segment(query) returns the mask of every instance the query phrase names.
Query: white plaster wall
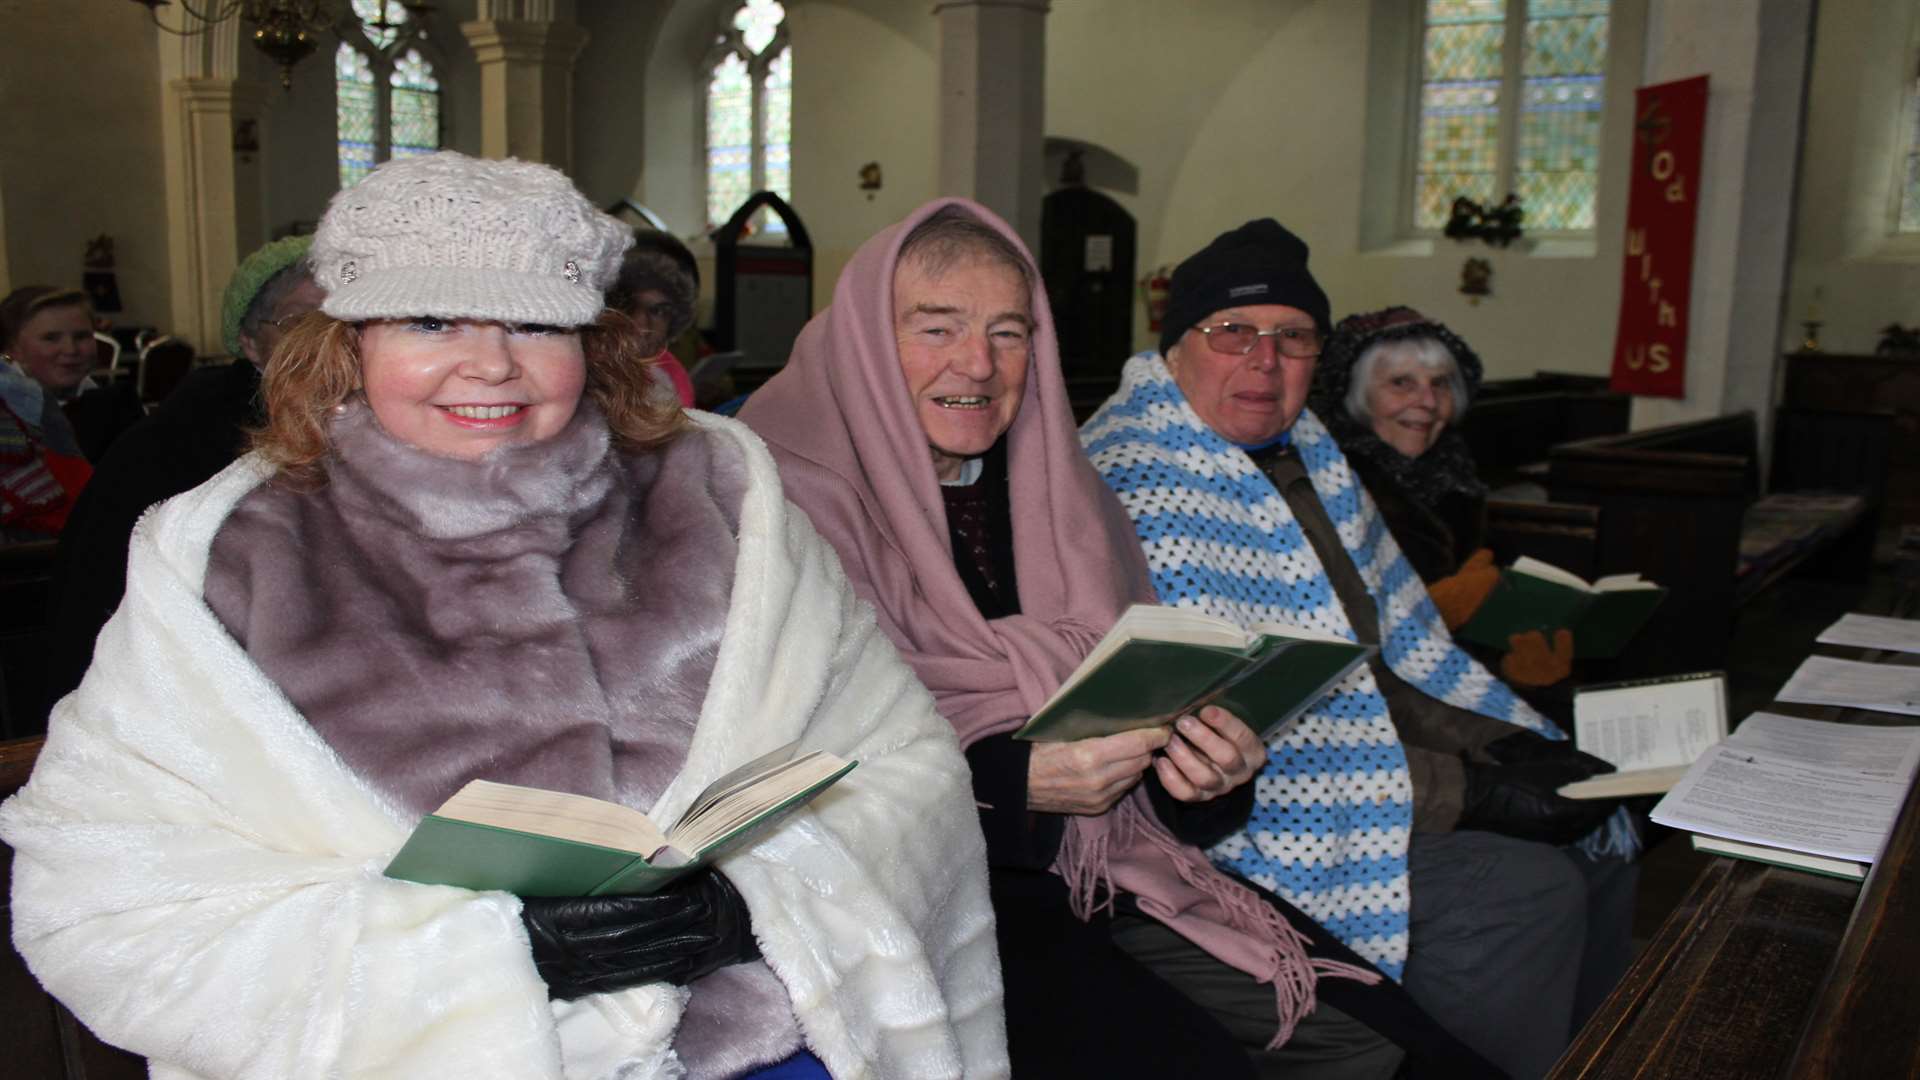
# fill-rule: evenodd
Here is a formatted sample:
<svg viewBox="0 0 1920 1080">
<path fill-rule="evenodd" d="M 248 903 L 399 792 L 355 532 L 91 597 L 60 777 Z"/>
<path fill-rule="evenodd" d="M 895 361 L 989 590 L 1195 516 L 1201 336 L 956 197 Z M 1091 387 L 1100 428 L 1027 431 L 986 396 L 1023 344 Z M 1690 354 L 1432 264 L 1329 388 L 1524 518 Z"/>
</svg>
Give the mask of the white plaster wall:
<svg viewBox="0 0 1920 1080">
<path fill-rule="evenodd" d="M 1049 26 L 1048 134 L 1096 142 L 1139 166 L 1139 196 L 1110 192 L 1140 219 L 1140 271 L 1184 258 L 1219 233 L 1257 216 L 1273 216 L 1308 240 L 1314 273 L 1330 296 L 1335 316 L 1397 303 L 1410 304 L 1449 324 L 1480 351 L 1492 377 L 1539 370 L 1606 372 L 1617 311 L 1633 74 L 1610 79 L 1608 94 L 1615 106 L 1603 135 L 1600 228 L 1593 244 L 1504 250 L 1443 240 L 1380 247 L 1362 243 L 1363 224 L 1394 207 L 1367 205 L 1369 49 L 1376 18 L 1418 19 L 1416 5 L 1335 0 L 1215 0 L 1203 5 L 1173 5 L 1144 0 L 1055 0 Z M 1638 72 L 1640 4 L 1625 0 L 1615 18 L 1612 71 Z M 1494 295 L 1475 306 L 1457 291 L 1462 263 L 1471 256 L 1492 262 Z M 1397 117 L 1380 117 L 1394 138 L 1403 130 Z"/>
<path fill-rule="evenodd" d="M 1802 321 L 1815 313 L 1826 324 L 1819 333 L 1825 350 L 1839 353 L 1871 353 L 1884 325 L 1920 325 L 1920 238 L 1892 236 L 1901 153 L 1914 127 L 1904 103 L 1920 58 L 1920 6 L 1909 0 L 1823 0 L 1819 7 L 1809 88 L 1786 322 L 1778 342 L 1783 350 L 1799 347 Z"/>
<path fill-rule="evenodd" d="M 1493 376 L 1543 369 L 1607 371 L 1617 310 L 1631 95 L 1641 63 L 1643 4 L 1622 0 L 1614 37 L 1613 113 L 1603 137 L 1600 231 L 1592 243 L 1507 251 L 1443 241 L 1393 246 L 1362 244 L 1364 220 L 1393 208 L 1365 206 L 1370 34 L 1379 11 L 1415 20 L 1415 4 L 1350 0 L 1211 0 L 1201 5 L 1153 0 L 1054 0 L 1047 28 L 1046 134 L 1096 144 L 1137 169 L 1135 191 L 1108 191 L 1139 219 L 1140 269 L 1178 260 L 1250 217 L 1274 215 L 1306 238 L 1337 315 L 1394 303 L 1411 303 L 1450 323 L 1481 350 Z M 816 246 L 815 303 L 826 305 L 839 270 L 858 243 L 938 192 L 935 24 L 929 5 L 891 0 L 794 0 L 788 17 L 796 50 L 794 191 Z M 722 2 L 681 0 L 668 16 L 647 73 L 645 201 L 664 212 L 698 214 L 698 106 L 692 73 Z M 1475 306 L 1457 292 L 1461 265 L 1470 255 L 1492 261 L 1495 296 Z M 872 201 L 857 189 L 857 169 L 867 161 L 880 161 L 887 183 Z"/>
<path fill-rule="evenodd" d="M 574 68 L 574 179 L 584 193 L 602 207 L 628 196 L 640 201 L 643 170 L 650 146 L 647 125 L 647 76 L 660 29 L 675 5 L 673 0 L 579 0 L 574 18 L 588 34 L 588 41 Z"/>
<path fill-rule="evenodd" d="M 79 285 L 85 241 L 104 232 L 116 240 L 117 278 L 125 311 L 112 317 L 126 324 L 165 324 L 170 307 L 166 283 L 168 260 L 156 34 L 144 9 L 130 3 L 75 4 L 67 0 L 0 0 L 0 133 L 0 213 L 4 213 L 5 283 L 9 288 L 32 284 Z"/>
<path fill-rule="evenodd" d="M 827 306 L 842 268 L 863 241 L 937 195 L 935 121 L 937 102 L 936 26 L 930 5 L 884 0 L 803 0 L 791 6 L 788 21 L 794 49 L 793 203 L 807 225 L 814 248 L 814 302 L 816 309 Z M 859 169 L 869 161 L 881 164 L 883 189 L 870 194 L 859 189 Z"/>
</svg>

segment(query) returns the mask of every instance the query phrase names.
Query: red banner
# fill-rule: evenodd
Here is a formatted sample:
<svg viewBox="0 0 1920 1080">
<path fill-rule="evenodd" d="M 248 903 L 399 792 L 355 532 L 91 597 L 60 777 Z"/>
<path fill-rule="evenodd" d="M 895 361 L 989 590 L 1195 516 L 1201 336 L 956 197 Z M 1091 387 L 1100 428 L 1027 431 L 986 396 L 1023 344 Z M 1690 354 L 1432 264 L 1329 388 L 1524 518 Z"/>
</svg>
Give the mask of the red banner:
<svg viewBox="0 0 1920 1080">
<path fill-rule="evenodd" d="M 1623 284 L 1611 379 L 1612 390 L 1638 395 L 1683 397 L 1690 286 L 1708 82 L 1705 75 L 1636 90 L 1635 133 L 1626 228 Z"/>
</svg>

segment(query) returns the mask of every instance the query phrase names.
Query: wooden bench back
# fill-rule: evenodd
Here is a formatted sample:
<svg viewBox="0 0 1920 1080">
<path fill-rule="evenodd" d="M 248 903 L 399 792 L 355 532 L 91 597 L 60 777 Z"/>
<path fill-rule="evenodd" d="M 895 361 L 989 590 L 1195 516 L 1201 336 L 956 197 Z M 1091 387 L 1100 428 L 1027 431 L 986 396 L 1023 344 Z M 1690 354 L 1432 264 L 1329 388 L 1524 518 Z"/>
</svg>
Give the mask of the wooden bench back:
<svg viewBox="0 0 1920 1080">
<path fill-rule="evenodd" d="M 1483 481 L 1496 488 L 1516 480 L 1522 467 L 1547 460 L 1553 447 L 1565 442 L 1626 431 L 1630 404 L 1626 395 L 1548 389 L 1525 393 L 1503 392 L 1478 398 L 1458 425 Z"/>
<path fill-rule="evenodd" d="M 1757 429 L 1751 412 L 1572 442 L 1552 449 L 1547 486 L 1551 502 L 1594 507 L 1602 519 L 1593 556 L 1596 574 L 1638 572 L 1672 590 L 1665 604 L 1618 662 L 1619 674 L 1651 675 L 1724 666 L 1732 626 L 1740 535 L 1744 510 L 1758 496 Z"/>
</svg>

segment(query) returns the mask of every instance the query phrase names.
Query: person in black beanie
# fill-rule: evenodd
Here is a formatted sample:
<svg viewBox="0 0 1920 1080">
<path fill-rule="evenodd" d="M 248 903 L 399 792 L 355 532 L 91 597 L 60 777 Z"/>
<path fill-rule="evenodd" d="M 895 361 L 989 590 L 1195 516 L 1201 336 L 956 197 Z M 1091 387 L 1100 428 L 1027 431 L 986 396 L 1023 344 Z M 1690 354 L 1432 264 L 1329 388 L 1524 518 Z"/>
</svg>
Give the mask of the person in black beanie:
<svg viewBox="0 0 1920 1080">
<path fill-rule="evenodd" d="M 1118 392 L 1081 431 L 1095 464 L 1135 521 L 1162 601 L 1248 625 L 1270 619 L 1321 630 L 1382 649 L 1272 741 L 1247 825 L 1209 850 L 1215 862 L 1277 892 L 1399 980 L 1420 1007 L 1466 1045 L 1515 1078 L 1545 1073 L 1630 960 L 1634 870 L 1614 802 L 1563 799 L 1558 787 L 1612 767 L 1574 749 L 1480 665 L 1454 647 L 1365 489 L 1307 399 L 1331 327 L 1328 299 L 1308 268 L 1308 244 L 1274 220 L 1261 218 L 1222 234 L 1174 270 L 1159 351 L 1129 360 Z M 1320 1002 L 1385 1032 L 1367 999 L 1322 981 Z M 1145 963 L 1158 953 L 1153 929 L 1118 917 L 1113 939 Z M 1217 1000 L 1223 989 L 1165 964 L 1154 969 L 1203 1005 Z"/>
</svg>

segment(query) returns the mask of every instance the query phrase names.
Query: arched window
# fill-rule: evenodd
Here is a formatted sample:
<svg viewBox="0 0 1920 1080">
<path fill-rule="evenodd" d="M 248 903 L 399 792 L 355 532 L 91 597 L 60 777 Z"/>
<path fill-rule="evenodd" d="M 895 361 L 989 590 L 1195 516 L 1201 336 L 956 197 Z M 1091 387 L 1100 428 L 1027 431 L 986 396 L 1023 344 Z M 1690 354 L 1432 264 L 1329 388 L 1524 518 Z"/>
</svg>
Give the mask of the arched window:
<svg viewBox="0 0 1920 1080">
<path fill-rule="evenodd" d="M 1438 230 L 1446 221 L 1454 197 L 1464 195 L 1484 204 L 1495 204 L 1509 191 L 1521 197 L 1528 232 L 1588 232 L 1593 230 L 1609 24 L 1609 0 L 1426 0 L 1412 210 L 1415 228 Z"/>
<path fill-rule="evenodd" d="M 790 199 L 790 151 L 792 56 L 784 23 L 785 10 L 778 0 L 747 0 L 736 9 L 727 28 L 718 34 L 706 68 L 706 199 L 708 228 L 723 224 L 754 190 L 768 190 Z M 776 215 L 763 215 L 761 220 L 770 231 L 785 228 Z"/>
<path fill-rule="evenodd" d="M 439 85 L 431 63 L 416 46 L 418 27 L 409 22 L 406 8 L 396 0 L 351 0 L 359 33 L 345 32 L 336 52 L 336 107 L 338 154 L 341 187 L 350 186 L 389 157 L 432 152 L 440 148 L 440 108 Z"/>
<path fill-rule="evenodd" d="M 1908 80 L 1906 95 L 1904 134 L 1906 143 L 1900 156 L 1900 171 L 1896 180 L 1899 197 L 1895 232 L 1905 234 L 1920 233 L 1920 77 Z"/>
</svg>

